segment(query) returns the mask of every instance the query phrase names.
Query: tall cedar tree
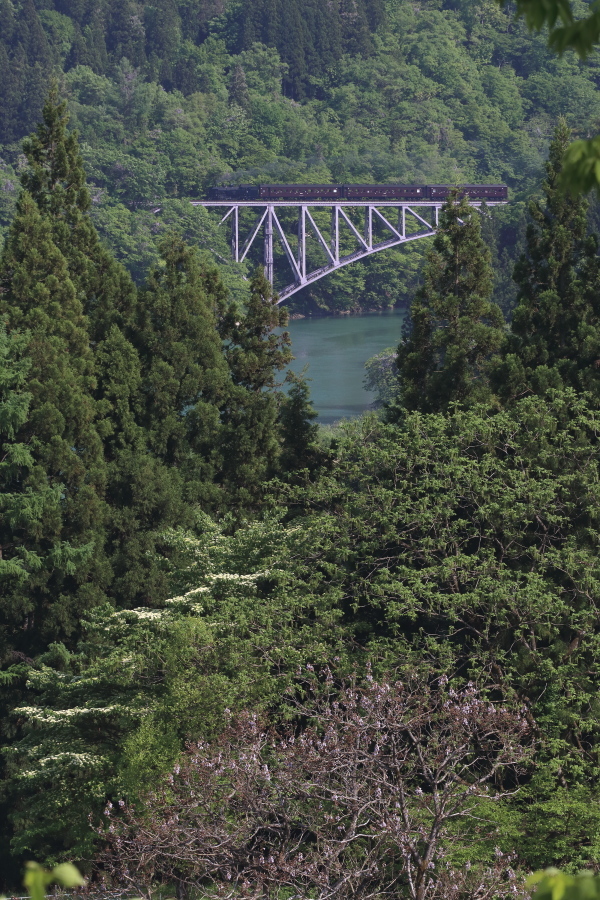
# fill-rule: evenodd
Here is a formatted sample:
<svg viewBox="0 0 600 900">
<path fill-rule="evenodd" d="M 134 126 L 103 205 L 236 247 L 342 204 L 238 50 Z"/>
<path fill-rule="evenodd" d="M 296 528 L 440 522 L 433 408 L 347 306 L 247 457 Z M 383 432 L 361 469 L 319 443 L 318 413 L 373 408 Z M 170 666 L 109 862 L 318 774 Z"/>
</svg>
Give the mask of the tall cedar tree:
<svg viewBox="0 0 600 900">
<path fill-rule="evenodd" d="M 27 389 L 27 378 L 31 363 L 26 354 L 28 337 L 15 332 L 8 335 L 3 322 L 0 326 L 0 597 L 15 597 L 20 585 L 26 585 L 32 571 L 37 571 L 49 562 L 44 556 L 42 548 L 33 549 L 18 538 L 38 530 L 44 520 L 60 517 L 61 489 L 48 484 L 36 486 L 37 490 L 23 490 L 23 484 L 36 466 L 30 447 L 16 439 L 28 420 L 31 396 Z M 22 696 L 21 691 L 28 674 L 28 667 L 24 662 L 25 654 L 14 649 L 15 634 L 22 624 L 23 610 L 18 605 L 13 609 L 0 602 L 0 721 L 7 724 L 9 713 Z M 11 809 L 3 788 L 0 804 L 0 871 L 5 879 L 18 876 L 17 860 L 10 859 L 8 817 Z M 0 758 L 0 780 L 4 781 L 5 759 Z M 3 728 L 2 739 L 6 738 L 7 729 Z"/>
<path fill-rule="evenodd" d="M 0 595 L 12 591 L 17 584 L 27 581 L 31 570 L 41 566 L 42 558 L 14 540 L 18 530 L 37 528 L 41 517 L 55 517 L 60 503 L 60 495 L 49 486 L 44 498 L 41 492 L 35 499 L 42 502 L 31 503 L 32 495 L 22 491 L 21 486 L 24 477 L 35 466 L 29 446 L 14 439 L 28 420 L 31 395 L 26 389 L 27 374 L 30 368 L 30 361 L 26 355 L 26 337 L 15 332 L 9 336 L 3 323 L 0 327 Z M 0 629 L 0 665 L 7 661 L 5 654 L 12 644 L 14 629 L 20 626 L 19 611 L 13 621 L 4 615 Z"/>
<path fill-rule="evenodd" d="M 290 372 L 286 380 L 291 383 L 291 387 L 281 401 L 279 419 L 281 432 L 282 450 L 280 461 L 280 468 L 283 474 L 291 473 L 305 469 L 314 469 L 325 457 L 317 444 L 318 426 L 314 421 L 318 416 L 310 400 L 310 391 L 307 381 L 302 375 L 298 376 Z"/>
<path fill-rule="evenodd" d="M 179 473 L 148 453 L 147 438 L 143 426 L 143 381 L 138 351 L 131 341 L 136 328 L 137 304 L 136 289 L 129 275 L 102 245 L 89 215 L 91 203 L 76 133 L 67 132 L 68 116 L 65 103 L 60 101 L 57 88 L 53 85 L 43 111 L 43 119 L 34 136 L 23 143 L 29 166 L 21 181 L 34 200 L 67 264 L 70 280 L 86 313 L 95 373 L 93 396 L 95 401 L 96 427 L 102 439 L 107 470 L 105 495 L 109 510 L 106 532 L 106 549 L 114 572 L 108 595 L 121 607 L 158 602 L 168 594 L 166 576 L 156 561 L 156 545 L 164 528 L 180 522 L 183 514 L 182 480 Z"/>
<path fill-rule="evenodd" d="M 184 480 L 187 503 L 211 504 L 216 498 L 215 480 L 220 467 L 220 411 L 225 405 L 231 390 L 231 380 L 218 329 L 219 301 L 212 294 L 193 250 L 178 236 L 172 234 L 162 245 L 163 263 L 151 275 L 140 299 L 137 340 L 143 367 L 143 394 L 145 399 L 143 423 L 151 451 L 161 461 L 180 472 Z"/>
<path fill-rule="evenodd" d="M 397 362 L 400 384 L 400 406 L 390 412 L 390 417 L 397 417 L 400 409 L 438 412 L 446 410 L 451 402 L 471 403 L 485 398 L 489 392 L 485 369 L 489 357 L 500 347 L 503 336 L 501 310 L 490 300 L 493 282 L 490 253 L 481 236 L 479 213 L 469 206 L 468 201 L 452 196 L 441 210 L 440 223 L 424 272 L 424 282 L 413 300 L 404 338 L 399 346 Z"/>
<path fill-rule="evenodd" d="M 89 215 L 91 200 L 86 184 L 86 177 L 76 132 L 67 132 L 69 118 L 65 102 L 60 100 L 58 88 L 54 83 L 44 105 L 41 124 L 37 128 L 35 134 L 24 142 L 23 147 L 29 165 L 22 177 L 22 183 L 51 225 L 54 243 L 58 246 L 68 263 L 70 275 L 89 319 L 92 341 L 100 341 L 106 338 L 113 323 L 122 329 L 134 322 L 136 294 L 134 285 L 127 272 L 102 245 Z"/>
<path fill-rule="evenodd" d="M 30 505 L 30 517 L 3 520 L 4 559 L 23 559 L 28 567 L 28 581 L 3 585 L 0 614 L 14 647 L 31 655 L 49 641 L 74 634 L 81 614 L 105 598 L 104 590 L 110 579 L 110 570 L 103 551 L 106 508 L 103 498 L 106 474 L 101 440 L 95 427 L 94 366 L 85 317 L 69 272 L 67 262 L 53 241 L 51 227 L 27 192 L 22 192 L 0 265 L 0 312 L 7 322 L 9 333 L 26 333 L 26 353 L 30 361 L 25 386 L 31 398 L 28 418 L 14 432 L 13 445 L 27 445 L 30 457 L 21 469 L 7 469 L 11 494 L 21 493 Z M 60 503 L 47 503 L 51 490 L 60 495 Z"/>
<path fill-rule="evenodd" d="M 222 444 L 223 466 L 221 479 L 233 508 L 255 508 L 259 506 L 265 482 L 275 469 L 280 450 L 280 438 L 277 418 L 280 396 L 276 389 L 276 373 L 286 368 L 292 358 L 289 333 L 276 331 L 287 324 L 287 312 L 279 305 L 263 269 L 259 267 L 252 278 L 250 299 L 244 314 L 234 304 L 229 307 L 221 322 L 221 333 L 227 344 L 225 352 L 232 378 L 231 394 L 222 416 L 223 430 Z"/>
<path fill-rule="evenodd" d="M 570 132 L 563 119 L 556 128 L 546 165 L 546 179 L 543 184 L 544 199 L 533 199 L 529 206 L 530 221 L 526 234 L 527 249 L 515 267 L 514 277 L 519 289 L 510 335 L 507 339 L 502 360 L 496 364 L 492 380 L 499 394 L 505 399 L 514 398 L 531 391 L 542 393 L 549 388 L 567 386 L 598 391 L 600 383 L 600 269 L 597 254 L 597 237 L 586 237 L 588 204 L 584 198 L 567 195 L 558 186 L 565 150 L 569 143 Z"/>
</svg>

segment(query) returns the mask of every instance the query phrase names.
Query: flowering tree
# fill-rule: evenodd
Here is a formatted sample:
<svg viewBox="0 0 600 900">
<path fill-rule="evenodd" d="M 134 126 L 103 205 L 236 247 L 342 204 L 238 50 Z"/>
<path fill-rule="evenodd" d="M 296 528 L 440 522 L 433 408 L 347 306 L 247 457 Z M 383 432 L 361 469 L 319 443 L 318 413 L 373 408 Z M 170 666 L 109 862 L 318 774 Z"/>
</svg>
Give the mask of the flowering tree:
<svg viewBox="0 0 600 900">
<path fill-rule="evenodd" d="M 216 744 L 194 744 L 157 793 L 149 794 L 143 813 L 123 806 L 119 813 L 109 809 L 108 848 L 100 861 L 105 872 L 144 891 L 158 881 L 175 881 L 181 888 L 212 889 L 221 897 L 272 897 L 286 887 L 293 897 L 338 900 L 381 898 L 404 894 L 415 900 L 518 895 L 523 889 L 508 860 L 500 852 L 489 866 L 452 867 L 449 856 L 462 827 L 482 818 L 482 806 L 506 795 L 499 787 L 510 771 L 513 784 L 529 754 L 530 732 L 524 716 L 485 699 L 471 683 L 460 693 L 439 682 L 435 687 L 415 681 L 368 680 L 361 686 L 355 679 L 336 686 L 330 672 L 323 687 L 311 676 L 305 687 L 313 700 L 296 704 L 303 729 L 277 732 L 263 728 L 252 714 L 234 720 Z"/>
</svg>

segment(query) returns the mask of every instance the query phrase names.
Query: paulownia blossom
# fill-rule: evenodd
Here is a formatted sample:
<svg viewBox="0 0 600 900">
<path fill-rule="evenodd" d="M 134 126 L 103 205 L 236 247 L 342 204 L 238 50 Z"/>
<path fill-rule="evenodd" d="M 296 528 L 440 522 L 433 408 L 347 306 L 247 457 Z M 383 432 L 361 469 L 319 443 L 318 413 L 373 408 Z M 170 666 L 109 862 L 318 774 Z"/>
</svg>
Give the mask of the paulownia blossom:
<svg viewBox="0 0 600 900">
<path fill-rule="evenodd" d="M 515 785 L 531 750 L 530 727 L 524 714 L 488 700 L 471 683 L 458 692 L 442 682 L 433 686 L 414 680 L 347 680 L 339 685 L 328 671 L 323 682 L 310 673 L 304 686 L 311 701 L 297 704 L 300 725 L 282 732 L 265 728 L 256 715 L 246 714 L 233 719 L 217 742 L 192 744 L 160 788 L 146 797 L 143 812 L 132 808 L 108 809 L 108 848 L 100 861 L 104 872 L 148 895 L 153 884 L 173 882 L 184 895 L 190 888 L 225 898 L 266 898 L 283 896 L 309 900 L 340 900 L 405 897 L 415 900 L 480 899 L 524 895 L 523 885 L 510 866 L 512 861 L 498 850 L 488 865 L 451 866 L 452 847 L 468 833 L 487 836 L 491 828 L 481 810 L 507 795 L 502 784 Z"/>
</svg>

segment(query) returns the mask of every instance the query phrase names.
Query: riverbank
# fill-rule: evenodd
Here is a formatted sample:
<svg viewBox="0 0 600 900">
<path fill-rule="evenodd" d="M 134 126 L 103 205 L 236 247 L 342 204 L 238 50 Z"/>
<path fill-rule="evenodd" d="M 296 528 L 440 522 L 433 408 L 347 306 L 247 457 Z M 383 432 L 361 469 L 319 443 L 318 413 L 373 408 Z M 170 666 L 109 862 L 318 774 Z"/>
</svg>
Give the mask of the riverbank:
<svg viewBox="0 0 600 900">
<path fill-rule="evenodd" d="M 359 307 L 350 309 L 336 310 L 331 311 L 327 310 L 304 313 L 291 311 L 289 314 L 289 321 L 293 321 L 305 319 L 311 319 L 332 318 L 387 314 L 397 312 L 406 312 L 406 306 L 400 307 L 388 307 L 384 309 L 378 308 L 363 308 Z"/>
</svg>

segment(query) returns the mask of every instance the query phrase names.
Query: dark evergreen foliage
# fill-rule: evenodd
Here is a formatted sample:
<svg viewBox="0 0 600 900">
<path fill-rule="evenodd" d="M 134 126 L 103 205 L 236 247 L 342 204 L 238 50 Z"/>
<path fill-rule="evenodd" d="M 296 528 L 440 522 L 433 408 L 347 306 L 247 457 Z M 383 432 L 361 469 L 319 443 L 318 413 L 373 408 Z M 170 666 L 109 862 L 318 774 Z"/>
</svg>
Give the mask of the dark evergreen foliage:
<svg viewBox="0 0 600 900">
<path fill-rule="evenodd" d="M 95 424 L 94 361 L 89 344 L 87 322 L 69 272 L 67 262 L 52 239 L 51 227 L 27 192 L 22 194 L 1 263 L 1 310 L 10 332 L 27 333 L 26 353 L 30 362 L 24 386 L 31 396 L 28 418 L 14 434 L 14 443 L 28 446 L 30 457 L 21 470 L 9 470 L 7 491 L 27 497 L 35 516 L 5 523 L 5 559 L 22 559 L 30 574 L 25 585 L 20 579 L 2 589 L 2 615 L 4 627 L 11 632 L 12 645 L 30 654 L 50 640 L 75 633 L 81 614 L 104 599 L 111 572 L 104 553 L 104 529 L 108 513 L 103 498 L 107 478 L 102 443 Z"/>
<path fill-rule="evenodd" d="M 77 290 L 90 324 L 91 336 L 94 341 L 105 339 L 112 325 L 116 324 L 122 329 L 132 324 L 135 312 L 136 292 L 133 283 L 124 268 L 118 264 L 102 244 L 89 215 L 91 201 L 76 133 L 66 130 L 69 119 L 65 102 L 60 100 L 58 87 L 54 85 L 43 107 L 43 120 L 32 137 L 25 141 L 23 147 L 29 166 L 22 176 L 22 183 L 50 224 L 54 240 L 68 263 L 70 276 Z"/>
<path fill-rule="evenodd" d="M 305 469 L 312 469 L 324 459 L 324 453 L 317 447 L 318 427 L 315 421 L 317 414 L 310 401 L 310 390 L 306 379 L 290 372 L 286 378 L 292 384 L 287 393 L 281 400 L 279 415 L 282 445 L 280 464 L 281 471 L 285 474 Z"/>
<path fill-rule="evenodd" d="M 558 183 L 570 134 L 566 123 L 563 119 L 555 131 L 546 168 L 546 178 L 543 184 L 544 198 L 530 201 L 525 251 L 515 268 L 514 277 L 519 290 L 509 338 L 503 351 L 503 359 L 496 364 L 493 380 L 498 393 L 505 398 L 514 398 L 531 391 L 542 392 L 551 387 L 569 386 L 598 392 L 600 385 L 600 317 L 598 238 L 587 234 L 587 200 L 564 193 Z"/>
<path fill-rule="evenodd" d="M 183 504 L 185 477 L 173 460 L 155 452 L 145 408 L 156 400 L 151 391 L 159 387 L 149 381 L 132 340 L 139 327 L 136 290 L 129 275 L 102 245 L 88 213 L 91 203 L 76 134 L 67 132 L 68 117 L 65 104 L 59 100 L 57 88 L 53 87 L 43 110 L 43 120 L 34 136 L 23 144 L 29 166 L 21 180 L 30 193 L 66 263 L 70 281 L 85 312 L 90 355 L 94 368 L 94 379 L 90 387 L 95 409 L 95 428 L 102 441 L 105 472 L 104 496 L 105 500 L 104 549 L 111 566 L 110 581 L 104 585 L 106 592 L 119 607 L 155 602 L 167 596 L 167 579 L 156 559 L 156 548 L 166 527 L 187 521 Z M 196 479 L 203 483 L 202 473 L 194 470 Z"/>
<path fill-rule="evenodd" d="M 285 90 L 297 99 L 314 92 L 314 79 L 322 76 L 345 53 L 362 56 L 372 51 L 371 31 L 375 31 L 384 19 L 384 9 L 381 0 L 339 0 L 327 4 L 314 0 L 259 0 L 248 5 L 242 10 L 241 21 L 242 47 L 249 48 L 256 42 L 276 47 L 288 68 L 284 81 Z"/>
<path fill-rule="evenodd" d="M 392 418 L 401 409 L 433 412 L 446 411 L 451 402 L 469 403 L 484 399 L 489 392 L 485 368 L 492 354 L 500 347 L 503 336 L 501 310 L 491 299 L 493 278 L 489 250 L 483 242 L 478 212 L 468 205 L 465 199 L 450 198 L 441 210 L 439 227 L 426 266 L 421 287 L 412 303 L 404 340 L 399 346 L 397 363 L 400 385 L 399 409 L 389 411 Z"/>
<path fill-rule="evenodd" d="M 599 535 L 598 398 L 600 363 L 600 265 L 595 238 L 586 237 L 586 206 L 556 191 L 567 130 L 561 125 L 551 150 L 544 200 L 532 206 L 526 253 L 518 268 L 519 305 L 506 351 L 494 369 L 498 393 L 515 402 L 490 408 L 485 363 L 502 336 L 501 318 L 490 300 L 491 270 L 475 212 L 449 203 L 412 311 L 412 328 L 399 353 L 404 403 L 400 428 L 371 417 L 340 430 L 323 467 L 306 383 L 297 378 L 286 395 L 276 380 L 291 358 L 284 313 L 260 269 L 245 288 L 238 268 L 226 268 L 228 282 L 248 303 L 231 303 L 221 277 L 176 234 L 166 239 L 150 199 L 201 192 L 218 176 L 244 167 L 253 179 L 310 180 L 420 180 L 476 172 L 523 186 L 540 163 L 534 135 L 556 119 L 562 84 L 572 85 L 574 121 L 596 114 L 597 93 L 584 67 L 542 62 L 539 42 L 511 32 L 521 50 L 508 52 L 504 14 L 490 6 L 388 4 L 394 27 L 380 40 L 381 7 L 373 0 L 328 2 L 197 0 L 117 3 L 113 0 L 0 0 L 0 140 L 14 141 L 41 103 L 51 69 L 63 67 L 96 186 L 91 203 L 77 137 L 68 133 L 65 107 L 53 90 L 37 132 L 25 145 L 25 160 L 10 146 L 0 164 L 7 197 L 19 166 L 25 185 L 0 263 L 0 879 L 15 881 L 22 856 L 90 858 L 95 838 L 88 822 L 108 801 L 153 785 L 187 740 L 210 739 L 232 707 L 270 712 L 276 727 L 298 667 L 338 657 L 341 669 L 396 666 L 482 682 L 526 710 L 536 727 L 536 767 L 519 795 L 483 810 L 498 826 L 498 845 L 528 867 L 554 862 L 598 866 L 598 657 Z M 380 256 L 376 268 L 345 271 L 328 291 L 385 305 L 402 295 L 401 279 Z M 202 247 L 219 248 L 206 221 L 172 198 L 171 218 Z M 147 280 L 140 293 L 97 236 L 91 214 L 127 253 Z M 455 848 L 461 864 L 488 851 L 462 834 Z M 131 220 L 147 230 L 126 232 Z"/>
<path fill-rule="evenodd" d="M 0 142 L 7 142 L 16 140 L 28 132 L 39 119 L 52 68 L 52 56 L 48 42 L 33 0 L 23 0 L 15 5 L 6 0 L 0 2 L 0 75 L 2 79 L 2 100 L 0 104 Z"/>
<path fill-rule="evenodd" d="M 221 323 L 221 333 L 227 344 L 225 352 L 232 378 L 231 391 L 222 415 L 223 430 L 222 437 L 223 468 L 221 477 L 228 496 L 227 502 L 235 509 L 253 508 L 260 504 L 266 481 L 275 469 L 280 450 L 280 442 L 277 423 L 279 395 L 277 391 L 276 374 L 287 366 L 291 360 L 290 341 L 288 332 L 277 333 L 287 322 L 287 311 L 279 305 L 261 267 L 252 278 L 250 298 L 244 313 L 234 305 L 229 308 Z"/>
<path fill-rule="evenodd" d="M 214 483 L 221 466 L 219 445 L 221 438 L 220 410 L 227 405 L 231 389 L 231 379 L 217 328 L 218 300 L 205 290 L 206 283 L 193 251 L 175 234 L 163 243 L 164 264 L 152 273 L 140 299 L 136 343 L 139 348 L 143 374 L 142 393 L 144 407 L 141 419 L 150 451 L 169 468 L 174 468 L 184 480 L 187 504 L 200 502 L 205 505 L 215 499 Z"/>
</svg>

